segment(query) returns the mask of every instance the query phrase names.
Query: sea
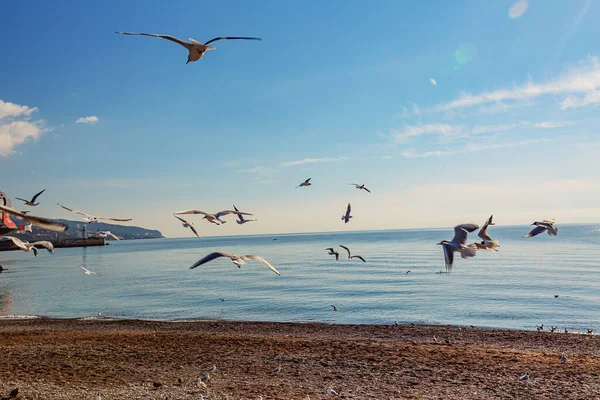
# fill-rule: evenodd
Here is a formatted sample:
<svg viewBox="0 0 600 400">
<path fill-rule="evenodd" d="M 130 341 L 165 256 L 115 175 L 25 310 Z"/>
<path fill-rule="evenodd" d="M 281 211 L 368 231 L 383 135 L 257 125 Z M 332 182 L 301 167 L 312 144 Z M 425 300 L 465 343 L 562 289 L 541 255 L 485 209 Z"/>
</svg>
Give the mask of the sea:
<svg viewBox="0 0 600 400">
<path fill-rule="evenodd" d="M 600 333 L 600 224 L 559 225 L 559 234 L 556 238 L 544 234 L 531 238 L 523 238 L 530 226 L 490 227 L 488 232 L 501 243 L 498 252 L 479 251 L 474 258 L 465 260 L 456 255 L 453 271 L 446 275 L 442 250 L 436 243 L 453 237 L 453 228 L 220 237 L 115 241 L 103 247 L 57 249 L 54 256 L 42 249 L 38 257 L 20 251 L 0 252 L 0 263 L 5 269 L 0 275 L 0 318 L 46 317 L 51 318 L 95 318 L 100 312 L 103 318 L 180 321 L 185 320 L 205 320 L 305 322 L 312 321 L 340 324 L 385 324 L 402 323 L 472 325 L 483 327 L 534 330 L 540 324 L 581 332 L 590 329 Z M 239 268 L 223 257 L 192 270 L 190 265 L 215 250 L 262 256 L 281 272 L 278 276 L 256 261 L 251 261 Z M 357 259 L 349 260 L 340 243 L 365 258 L 366 264 Z M 340 261 L 326 253 L 328 247 L 339 248 Z M 80 265 L 101 275 L 86 275 Z"/>
</svg>

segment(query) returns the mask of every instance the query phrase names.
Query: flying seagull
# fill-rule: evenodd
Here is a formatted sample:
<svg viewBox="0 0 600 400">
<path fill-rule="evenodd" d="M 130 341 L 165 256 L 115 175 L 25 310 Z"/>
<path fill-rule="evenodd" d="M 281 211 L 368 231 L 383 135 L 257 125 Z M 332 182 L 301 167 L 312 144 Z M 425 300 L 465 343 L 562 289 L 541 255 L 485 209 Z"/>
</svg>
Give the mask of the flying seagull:
<svg viewBox="0 0 600 400">
<path fill-rule="evenodd" d="M 345 249 L 348 253 L 348 259 L 358 258 L 364 262 L 366 262 L 366 261 L 362 256 L 358 255 L 353 255 L 351 254 L 351 250 L 347 247 L 342 245 L 338 245 L 341 247 Z"/>
<path fill-rule="evenodd" d="M 66 210 L 83 216 L 83 220 L 89 223 L 96 223 L 100 221 L 98 220 L 108 220 L 112 221 L 125 222 L 133 220 L 130 218 L 121 218 L 101 217 L 95 216 L 79 211 L 66 207 L 58 203 L 57 204 L 58 206 Z"/>
<path fill-rule="evenodd" d="M 332 248 L 326 248 L 328 249 L 324 249 L 329 252 L 327 253 L 330 255 L 335 255 L 336 261 L 339 260 L 339 252 L 338 252 Z"/>
<path fill-rule="evenodd" d="M 207 50 L 215 50 L 216 48 L 212 46 L 209 46 L 210 43 L 221 40 L 262 40 L 261 38 L 253 37 L 217 37 L 208 41 L 203 44 L 189 37 L 191 44 L 182 40 L 172 36 L 164 34 L 154 34 L 130 32 L 114 32 L 118 34 L 131 35 L 138 35 L 156 37 L 165 39 L 181 45 L 186 48 L 189 52 L 187 63 L 197 61 L 202 58 Z"/>
<path fill-rule="evenodd" d="M 84 272 L 87 275 L 96 275 L 101 276 L 101 274 L 94 272 L 90 270 L 89 270 L 82 265 L 80 265 L 80 267 Z"/>
<path fill-rule="evenodd" d="M 306 187 L 311 185 L 310 181 L 311 179 L 311 178 L 306 179 L 303 183 L 299 184 L 296 188 L 301 187 Z"/>
<path fill-rule="evenodd" d="M 331 306 L 333 311 L 336 312 L 338 310 L 336 306 L 332 305 L 329 306 Z"/>
<path fill-rule="evenodd" d="M 61 232 L 67 230 L 68 226 L 64 224 L 53 221 L 43 218 L 32 216 L 26 215 L 20 212 L 8 207 L 0 205 L 0 211 L 12 215 L 41 228 L 53 231 L 57 231 Z"/>
<path fill-rule="evenodd" d="M 551 220 L 545 220 L 541 222 L 535 221 L 532 225 L 536 226 L 524 237 L 533 237 L 547 230 L 548 235 L 553 236 L 557 236 L 558 232 L 558 228 L 554 226 L 555 220 L 553 219 Z"/>
<path fill-rule="evenodd" d="M 351 218 L 354 218 L 350 215 L 351 211 L 351 205 L 352 204 L 348 203 L 346 211 L 344 215 L 342 215 L 341 220 L 342 220 L 346 223 L 348 223 Z"/>
<path fill-rule="evenodd" d="M 226 221 L 221 220 L 220 217 L 231 214 L 242 215 L 252 215 L 254 214 L 247 213 L 231 210 L 224 210 L 219 212 L 215 214 L 211 214 L 198 210 L 192 209 L 184 210 L 173 213 L 176 214 L 199 214 L 204 215 L 203 219 L 207 219 L 210 222 L 219 225 L 226 223 Z"/>
<path fill-rule="evenodd" d="M 361 189 L 366 191 L 370 193 L 372 192 L 367 188 L 366 188 L 364 184 L 361 185 L 353 183 L 350 183 L 350 185 L 354 185 L 355 187 L 356 188 L 360 190 Z"/>
<path fill-rule="evenodd" d="M 111 232 L 109 231 L 99 231 L 97 232 L 99 236 L 105 238 L 110 237 L 118 241 L 120 241 L 120 238 Z"/>
<path fill-rule="evenodd" d="M 446 272 L 451 272 L 454 259 L 454 252 L 460 252 L 462 258 L 470 258 L 475 256 L 477 249 L 476 245 L 472 244 L 467 246 L 466 243 L 468 234 L 480 228 L 477 224 L 462 224 L 454 227 L 455 235 L 452 241 L 443 240 L 437 245 L 442 245 L 445 259 Z"/>
<path fill-rule="evenodd" d="M 39 204 L 40 203 L 35 203 L 36 199 L 47 189 L 45 189 L 33 196 L 34 197 L 30 200 L 27 200 L 22 198 L 16 197 L 15 198 L 24 202 L 25 204 L 25 205 L 33 207 L 34 206 L 38 206 Z"/>
<path fill-rule="evenodd" d="M 242 225 L 248 222 L 252 222 L 257 221 L 256 219 L 250 220 L 244 218 L 243 215 L 244 214 L 237 214 L 238 219 L 235 221 L 240 225 Z M 239 211 L 235 205 L 233 205 L 235 211 L 238 212 L 240 212 Z"/>
<path fill-rule="evenodd" d="M 180 221 L 181 221 L 184 228 L 188 228 L 200 239 L 201 239 L 194 225 L 186 220 L 174 214 L 173 214 L 175 218 L 176 218 Z"/>
<path fill-rule="evenodd" d="M 0 236 L 0 239 L 7 239 L 12 241 L 14 245 L 15 245 L 20 249 L 25 252 L 32 251 L 36 257 L 38 253 L 37 247 L 41 247 L 45 248 L 52 254 L 54 254 L 54 247 L 52 243 L 48 241 L 39 241 L 31 243 L 26 241 L 22 241 L 16 237 L 8 236 Z"/>
<path fill-rule="evenodd" d="M 483 241 L 479 244 L 478 242 L 474 243 L 478 250 L 498 251 L 499 246 L 498 241 L 491 238 L 487 232 L 488 225 L 496 225 L 492 222 L 493 216 L 492 214 L 484 224 L 483 227 L 479 230 L 478 235 Z"/>
<path fill-rule="evenodd" d="M 201 265 L 211 261 L 217 258 L 226 257 L 230 259 L 234 265 L 238 266 L 238 268 L 248 260 L 257 260 L 272 271 L 278 275 L 281 275 L 276 269 L 265 260 L 263 258 L 256 255 L 238 255 L 220 251 L 218 251 L 209 254 L 200 260 L 190 267 L 191 270 Z"/>
</svg>

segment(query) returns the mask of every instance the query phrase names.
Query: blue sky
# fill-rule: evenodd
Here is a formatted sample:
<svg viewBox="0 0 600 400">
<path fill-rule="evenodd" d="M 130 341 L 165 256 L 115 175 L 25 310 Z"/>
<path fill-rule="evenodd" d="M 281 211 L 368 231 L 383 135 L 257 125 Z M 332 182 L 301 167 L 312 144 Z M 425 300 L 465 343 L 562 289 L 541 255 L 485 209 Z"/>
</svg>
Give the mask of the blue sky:
<svg viewBox="0 0 600 400">
<path fill-rule="evenodd" d="M 11 196 L 27 197 L 47 187 L 36 213 L 50 217 L 74 217 L 56 207 L 56 202 L 93 214 L 132 217 L 135 225 L 159 229 L 169 236 L 189 235 L 170 214 L 185 207 L 214 212 L 236 205 L 257 215 L 259 222 L 240 226 L 232 222 L 218 228 L 191 216 L 201 234 L 211 235 L 450 226 L 467 221 L 480 222 L 495 212 L 498 223 L 517 224 L 554 216 L 560 222 L 600 221 L 598 106 L 600 102 L 599 4 L 588 1 L 409 1 L 341 1 L 179 2 L 14 2 L 5 6 L 0 42 L 3 53 L 0 77 L 0 170 L 9 171 L 0 185 Z M 159 38 L 115 35 L 120 30 L 168 34 L 203 41 L 222 35 L 260 36 L 264 41 L 222 41 L 200 61 L 186 65 L 186 49 Z M 339 220 L 348 202 L 352 202 L 354 219 L 346 226 Z M 348 182 L 366 183 L 372 195 L 352 188 Z M 309 176 L 314 184 L 308 188 L 293 188 Z"/>
</svg>

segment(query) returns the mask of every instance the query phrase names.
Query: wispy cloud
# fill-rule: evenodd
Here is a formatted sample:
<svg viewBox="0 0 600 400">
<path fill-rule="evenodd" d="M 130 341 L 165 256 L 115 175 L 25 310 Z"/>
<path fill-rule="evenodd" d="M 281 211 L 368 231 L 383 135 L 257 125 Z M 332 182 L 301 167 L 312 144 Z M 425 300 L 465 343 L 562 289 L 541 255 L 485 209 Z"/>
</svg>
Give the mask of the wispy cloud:
<svg viewBox="0 0 600 400">
<path fill-rule="evenodd" d="M 437 86 L 437 81 L 435 79 L 431 78 L 430 77 L 430 82 L 433 86 Z"/>
<path fill-rule="evenodd" d="M 336 158 L 307 158 L 300 160 L 285 162 L 280 163 L 280 167 L 289 167 L 301 165 L 319 163 L 334 162 L 346 160 L 349 158 L 345 157 L 338 157 Z"/>
<path fill-rule="evenodd" d="M 44 122 L 40 120 L 36 121 L 30 121 L 30 117 L 33 112 L 37 111 L 37 107 L 33 107 L 24 106 L 0 100 L 0 156 L 7 156 L 15 153 L 15 147 L 26 142 L 31 139 L 36 140 L 44 133 L 50 130 L 44 126 Z"/>
<path fill-rule="evenodd" d="M 420 153 L 415 151 L 415 149 L 408 149 L 400 154 L 404 157 L 410 159 L 423 158 L 437 156 L 451 155 L 465 153 L 470 153 L 474 152 L 504 148 L 516 148 L 526 146 L 526 145 L 553 141 L 556 139 L 548 138 L 542 138 L 540 139 L 535 139 L 512 142 L 491 144 L 487 145 L 468 144 L 462 148 L 441 150 L 422 152 Z"/>
<path fill-rule="evenodd" d="M 241 174 L 249 174 L 263 177 L 272 175 L 276 172 L 275 168 L 260 166 L 253 166 L 255 167 L 243 168 L 238 169 L 234 172 Z"/>
<path fill-rule="evenodd" d="M 434 106 L 433 111 L 447 111 L 481 105 L 490 104 L 501 104 L 506 101 L 518 101 L 530 99 L 545 95 L 571 95 L 561 102 L 561 109 L 573 108 L 600 102 L 598 91 L 600 87 L 600 62 L 597 57 L 590 57 L 579 65 L 556 78 L 543 83 L 529 82 L 510 89 L 503 89 L 477 94 L 464 94 L 457 99 L 445 104 Z"/>
<path fill-rule="evenodd" d="M 548 121 L 543 121 L 545 122 L 540 122 L 533 125 L 534 128 L 547 129 L 553 129 L 562 127 L 573 124 L 572 122 L 568 122 Z"/>
<path fill-rule="evenodd" d="M 96 124 L 99 120 L 100 119 L 96 116 L 88 116 L 86 117 L 82 117 L 76 120 L 76 123 L 79 124 Z"/>
<path fill-rule="evenodd" d="M 401 143 L 410 138 L 423 135 L 432 135 L 430 134 L 447 136 L 461 133 L 462 129 L 460 126 L 447 124 L 439 124 L 435 123 L 433 124 L 429 124 L 411 125 L 407 126 L 401 131 L 392 131 L 391 135 L 397 143 Z"/>
<path fill-rule="evenodd" d="M 471 133 L 476 134 L 493 133 L 511 130 L 514 129 L 529 125 L 529 122 L 516 122 L 518 123 L 509 124 L 487 125 L 477 125 L 472 129 Z"/>
</svg>

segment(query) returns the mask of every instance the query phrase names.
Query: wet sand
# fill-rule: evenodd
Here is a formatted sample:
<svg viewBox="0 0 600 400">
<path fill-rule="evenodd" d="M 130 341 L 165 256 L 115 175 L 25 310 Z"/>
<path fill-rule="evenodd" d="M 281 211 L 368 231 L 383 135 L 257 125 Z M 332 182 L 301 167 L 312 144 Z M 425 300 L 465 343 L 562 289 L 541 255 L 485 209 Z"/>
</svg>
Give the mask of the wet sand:
<svg viewBox="0 0 600 400">
<path fill-rule="evenodd" d="M 18 386 L 21 399 L 90 399 L 98 392 L 104 399 L 258 399 L 304 399 L 307 394 L 313 399 L 324 399 L 327 387 L 331 386 L 344 399 L 600 399 L 600 337 L 593 335 L 514 331 L 468 328 L 458 332 L 456 327 L 436 326 L 331 325 L 310 323 L 196 322 L 170 322 L 38 319 L 34 320 L 0 320 L 0 399 Z M 218 369 L 207 383 L 208 389 L 198 389 L 197 380 L 214 363 Z M 526 371 L 531 375 L 528 382 L 518 380 Z M 279 375 L 270 372 L 279 364 L 283 366 Z M 565 365 L 559 358 L 562 352 L 569 358 Z M 153 382 L 163 383 L 162 387 L 154 389 Z"/>
</svg>

